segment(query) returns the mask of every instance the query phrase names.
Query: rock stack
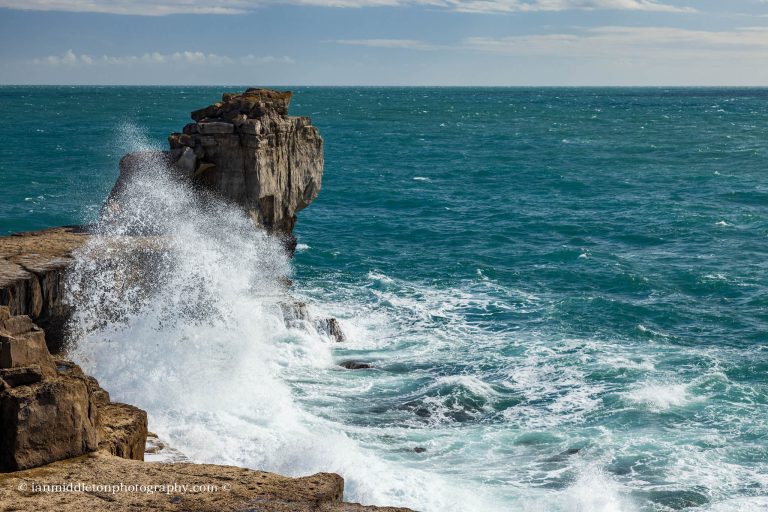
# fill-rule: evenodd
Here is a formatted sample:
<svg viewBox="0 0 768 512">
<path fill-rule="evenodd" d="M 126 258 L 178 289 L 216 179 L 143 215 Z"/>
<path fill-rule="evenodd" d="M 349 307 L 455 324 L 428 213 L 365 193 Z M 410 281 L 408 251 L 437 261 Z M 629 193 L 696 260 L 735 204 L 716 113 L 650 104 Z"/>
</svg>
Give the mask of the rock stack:
<svg viewBox="0 0 768 512">
<path fill-rule="evenodd" d="M 184 126 L 183 133 L 174 133 L 169 136 L 171 150 L 160 154 L 133 153 L 125 156 L 121 162 L 121 176 L 111 195 L 113 199 L 117 198 L 127 178 L 134 174 L 150 157 L 172 165 L 181 179 L 188 180 L 244 208 L 255 223 L 272 233 L 287 238 L 294 245 L 292 231 L 296 222 L 296 214 L 310 204 L 320 192 L 323 169 L 323 141 L 308 117 L 287 116 L 292 93 L 252 88 L 241 94 L 224 94 L 221 101 L 191 113 L 194 122 Z"/>
</svg>

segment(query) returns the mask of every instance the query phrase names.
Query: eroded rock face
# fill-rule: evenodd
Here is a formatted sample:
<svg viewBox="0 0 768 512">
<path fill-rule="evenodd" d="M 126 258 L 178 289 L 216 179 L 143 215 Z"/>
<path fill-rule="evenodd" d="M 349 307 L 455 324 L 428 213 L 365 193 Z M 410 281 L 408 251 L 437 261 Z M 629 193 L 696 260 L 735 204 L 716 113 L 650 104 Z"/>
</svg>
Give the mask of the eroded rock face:
<svg viewBox="0 0 768 512">
<path fill-rule="evenodd" d="M 339 321 L 335 318 L 331 317 L 325 318 L 318 318 L 311 315 L 306 303 L 296 300 L 283 301 L 278 304 L 285 325 L 289 328 L 300 329 L 312 331 L 331 340 L 338 342 L 344 342 L 346 338 Z"/>
<path fill-rule="evenodd" d="M 310 204 L 317 196 L 320 190 L 323 171 L 323 141 L 308 117 L 287 116 L 291 93 L 251 88 L 240 94 L 224 94 L 221 101 L 192 113 L 193 122 L 185 126 L 182 133 L 174 133 L 169 136 L 171 151 L 151 154 L 145 153 L 128 155 L 121 160 L 121 175 L 111 195 L 115 200 L 126 182 L 148 159 L 170 164 L 180 179 L 188 180 L 243 207 L 255 223 L 272 233 L 290 238 L 298 212 Z"/>
<path fill-rule="evenodd" d="M 81 455 L 101 448 L 120 456 L 142 459 L 147 427 L 146 413 L 136 408 L 122 404 L 113 404 L 106 393 L 93 378 L 87 377 L 77 365 L 68 361 L 54 359 L 47 350 L 44 334 L 27 316 L 11 315 L 10 307 L 0 307 L 0 471 L 12 471 L 30 468 Z"/>
<path fill-rule="evenodd" d="M 79 455 L 96 449 L 98 444 L 98 412 L 89 392 L 87 380 L 82 372 L 60 373 L 45 344 L 44 333 L 25 316 L 11 316 L 9 307 L 0 307 L 0 373 L 3 377 L 4 388 L 0 395 L 0 469 L 5 471 L 24 469 Z"/>
<path fill-rule="evenodd" d="M 87 386 L 83 378 L 59 378 L 11 388 L 4 391 L 0 399 L 2 415 L 0 450 L 0 469 L 5 471 L 25 469 L 76 456 L 95 450 L 98 446 L 97 431 L 98 413 L 88 394 Z"/>
<path fill-rule="evenodd" d="M 287 235 L 291 233 L 296 221 L 296 214 L 316 198 L 320 190 L 323 168 L 323 140 L 309 118 L 287 116 L 292 93 L 258 89 L 249 89 L 242 94 L 224 94 L 220 102 L 192 113 L 192 118 L 197 122 L 185 125 L 183 133 L 174 133 L 169 138 L 171 148 L 179 151 L 178 165 L 192 172 L 194 177 L 210 189 L 246 208 L 254 221 L 270 231 Z"/>
</svg>

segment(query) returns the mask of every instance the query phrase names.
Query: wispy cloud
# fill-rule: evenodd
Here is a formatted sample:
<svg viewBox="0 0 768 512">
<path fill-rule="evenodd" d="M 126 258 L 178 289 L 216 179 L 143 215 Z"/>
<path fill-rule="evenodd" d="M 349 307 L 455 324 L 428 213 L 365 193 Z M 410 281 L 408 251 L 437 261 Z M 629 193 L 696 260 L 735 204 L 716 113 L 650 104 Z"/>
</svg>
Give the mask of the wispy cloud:
<svg viewBox="0 0 768 512">
<path fill-rule="evenodd" d="M 356 46 L 363 46 L 381 48 L 404 49 L 408 49 L 427 50 L 440 48 L 440 46 L 418 40 L 406 39 L 344 39 L 334 41 L 338 44 Z"/>
<path fill-rule="evenodd" d="M 238 64 L 247 65 L 276 63 L 291 64 L 295 62 L 292 58 L 285 56 L 259 56 L 250 54 L 245 56 L 237 57 L 224 56 L 211 53 L 184 51 L 164 54 L 159 52 L 151 52 L 136 56 L 111 56 L 107 55 L 97 56 L 76 53 L 70 49 L 60 55 L 54 55 L 33 59 L 33 63 L 39 65 L 64 66 L 90 66 L 146 64 L 151 65 L 176 64 L 193 64 L 217 65 Z"/>
<path fill-rule="evenodd" d="M 456 10 L 466 12 L 525 12 L 548 11 L 583 10 L 617 10 L 640 11 L 671 12 L 694 12 L 693 8 L 676 6 L 668 2 L 652 0 L 445 0 L 448 4 L 452 5 Z"/>
<path fill-rule="evenodd" d="M 404 6 L 423 5 L 465 12 L 484 13 L 582 10 L 616 10 L 670 12 L 693 12 L 694 9 L 673 4 L 668 0 L 260 0 L 160 0 L 156 2 L 148 0 L 0 0 L 0 8 L 24 10 L 85 12 L 106 13 L 126 15 L 160 16 L 172 14 L 215 14 L 228 15 L 245 13 L 271 5 L 283 4 L 304 5 L 337 8 L 355 8 L 383 6 Z"/>
<path fill-rule="evenodd" d="M 702 59 L 731 56 L 744 57 L 768 57 L 768 27 L 748 27 L 725 31 L 712 31 L 692 30 L 669 27 L 635 27 L 607 26 L 587 29 L 576 33 L 558 33 L 538 35 L 518 35 L 498 38 L 482 37 L 473 37 L 463 40 L 461 47 L 472 50 L 522 56 L 597 57 L 619 56 L 634 57 L 688 58 L 693 57 Z"/>
<path fill-rule="evenodd" d="M 731 57 L 738 58 L 768 58 L 768 27 L 744 27 L 727 31 L 713 31 L 693 30 L 670 27 L 641 27 L 606 26 L 581 29 L 571 33 L 556 33 L 525 35 L 515 35 L 503 37 L 469 37 L 453 44 L 441 45 L 419 40 L 401 39 L 377 39 L 337 40 L 338 44 L 400 49 L 470 51 L 528 57 L 596 58 L 603 57 L 638 57 L 667 59 L 672 58 L 696 58 L 701 59 Z"/>
</svg>

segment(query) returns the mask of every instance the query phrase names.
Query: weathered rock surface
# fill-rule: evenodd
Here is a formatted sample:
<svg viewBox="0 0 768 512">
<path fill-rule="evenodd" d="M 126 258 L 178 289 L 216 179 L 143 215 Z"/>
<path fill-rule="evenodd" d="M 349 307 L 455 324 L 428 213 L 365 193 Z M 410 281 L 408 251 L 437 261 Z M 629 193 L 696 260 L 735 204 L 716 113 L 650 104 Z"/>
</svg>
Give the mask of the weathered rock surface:
<svg viewBox="0 0 768 512">
<path fill-rule="evenodd" d="M 315 327 L 317 331 L 326 335 L 330 338 L 338 342 L 343 342 L 346 338 L 339 322 L 336 318 L 331 317 L 327 318 L 315 319 Z"/>
<path fill-rule="evenodd" d="M 108 396 L 93 378 L 86 377 L 78 366 L 68 361 L 54 359 L 46 348 L 44 333 L 26 316 L 13 316 L 6 305 L 0 308 L 0 373 L 2 385 L 0 391 L 0 472 L 30 468 L 73 457 L 101 448 L 120 456 L 142 459 L 147 429 L 146 413 L 128 405 L 111 403 Z"/>
<path fill-rule="evenodd" d="M 287 116 L 291 93 L 251 88 L 240 94 L 224 94 L 221 101 L 192 113 L 193 122 L 185 126 L 182 132 L 169 135 L 170 151 L 150 154 L 145 153 L 128 155 L 121 161 L 121 175 L 111 195 L 112 199 L 117 201 L 126 181 L 149 159 L 171 165 L 181 179 L 189 180 L 241 206 L 247 211 L 254 222 L 271 232 L 291 239 L 297 213 L 311 203 L 320 191 L 323 168 L 323 141 L 308 117 Z"/>
<path fill-rule="evenodd" d="M 345 482 L 336 474 L 322 473 L 300 478 L 291 478 L 270 473 L 234 467 L 185 463 L 147 463 L 115 457 L 101 452 L 51 464 L 40 468 L 0 475 L 0 510 L 30 511 L 55 510 L 62 512 L 79 512 L 85 510 L 112 511 L 143 511 L 147 510 L 201 512 L 242 511 L 267 512 L 409 512 L 405 508 L 369 507 L 341 502 Z M 55 492 L 49 487 L 79 484 L 81 491 Z"/>
<path fill-rule="evenodd" d="M 8 306 L 12 315 L 27 315 L 46 331 L 46 337 L 50 350 L 55 353 L 61 350 L 64 335 L 63 328 L 69 314 L 69 307 L 66 303 L 64 289 L 64 272 L 72 260 L 72 252 L 83 245 L 88 237 L 86 230 L 76 227 L 62 227 L 34 232 L 22 233 L 0 238 L 0 306 Z"/>
</svg>

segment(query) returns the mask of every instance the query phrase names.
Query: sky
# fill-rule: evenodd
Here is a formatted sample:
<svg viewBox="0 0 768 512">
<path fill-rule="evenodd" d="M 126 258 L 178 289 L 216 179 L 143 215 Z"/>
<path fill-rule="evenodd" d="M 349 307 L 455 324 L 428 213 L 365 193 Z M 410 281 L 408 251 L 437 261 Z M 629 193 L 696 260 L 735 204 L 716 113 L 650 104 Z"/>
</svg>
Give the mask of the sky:
<svg viewBox="0 0 768 512">
<path fill-rule="evenodd" d="M 502 86 L 655 85 L 661 86 L 704 85 L 768 86 L 768 0 L 52 0 L 0 0 L 0 84 L 295 85 L 454 85 Z"/>
</svg>

